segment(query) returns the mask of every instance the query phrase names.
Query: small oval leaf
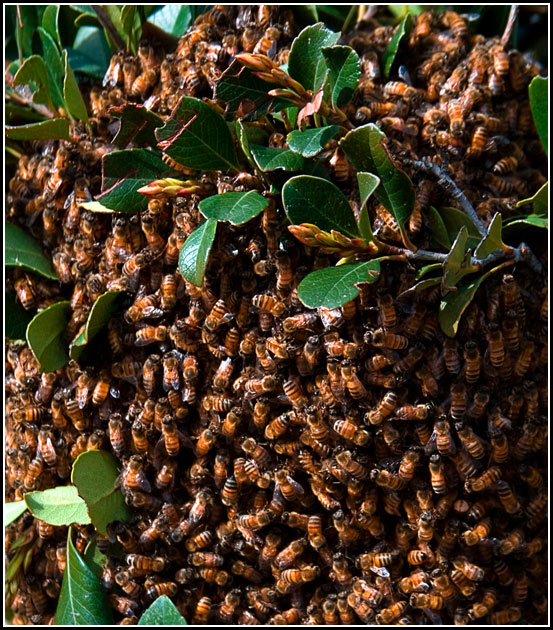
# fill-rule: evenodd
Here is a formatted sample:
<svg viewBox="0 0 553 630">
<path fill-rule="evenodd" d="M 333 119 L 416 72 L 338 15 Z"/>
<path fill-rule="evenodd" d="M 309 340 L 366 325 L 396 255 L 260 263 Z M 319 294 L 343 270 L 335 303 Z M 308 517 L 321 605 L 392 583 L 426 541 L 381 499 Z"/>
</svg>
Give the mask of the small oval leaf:
<svg viewBox="0 0 553 630">
<path fill-rule="evenodd" d="M 365 205 L 369 198 L 375 191 L 380 183 L 380 179 L 375 175 L 371 173 L 367 172 L 358 172 L 357 175 L 358 184 L 360 195 L 360 202 L 361 206 Z"/>
<path fill-rule="evenodd" d="M 196 286 L 202 286 L 203 278 L 209 255 L 210 250 L 214 240 L 217 226 L 217 221 L 213 219 L 208 219 L 201 224 L 189 235 L 182 248 L 179 255 L 179 269 L 183 277 L 188 281 Z"/>
<path fill-rule="evenodd" d="M 124 149 L 132 142 L 135 146 L 144 145 L 155 147 L 156 143 L 155 133 L 155 129 L 163 125 L 164 121 L 160 116 L 140 104 L 126 103 L 127 104 L 117 107 L 110 108 L 110 114 L 121 119 L 120 127 L 116 135 L 113 140 L 113 144 L 119 149 Z"/>
<path fill-rule="evenodd" d="M 40 312 L 32 319 L 27 328 L 26 335 L 27 342 L 40 365 L 41 372 L 52 372 L 64 366 L 69 359 L 64 334 L 68 321 L 69 301 L 62 301 L 54 304 Z"/>
<path fill-rule="evenodd" d="M 278 148 L 267 147 L 250 143 L 250 150 L 257 167 L 264 172 L 273 171 L 279 169 L 286 171 L 297 171 L 301 170 L 304 164 L 304 158 L 291 150 Z"/>
<path fill-rule="evenodd" d="M 102 194 L 95 199 L 103 206 L 114 211 L 128 213 L 134 213 L 147 208 L 148 202 L 147 196 L 137 192 L 139 188 L 143 187 L 155 180 L 174 175 L 174 170 L 166 165 L 163 161 L 159 152 L 146 149 L 128 149 L 128 150 L 110 152 L 104 156 L 102 162 Z"/>
<path fill-rule="evenodd" d="M 183 97 L 164 126 L 155 130 L 159 148 L 182 166 L 202 170 L 238 170 L 238 164 L 236 152 L 232 136 L 224 119 L 213 109 L 200 100 L 192 97 Z"/>
<path fill-rule="evenodd" d="M 14 266 L 24 268 L 37 273 L 49 279 L 58 280 L 57 275 L 53 269 L 49 260 L 43 253 L 40 245 L 34 238 L 12 223 L 5 221 L 5 262 L 6 266 Z"/>
<path fill-rule="evenodd" d="M 334 229 L 348 236 L 358 237 L 359 233 L 355 217 L 347 199 L 341 191 L 333 183 L 317 177 L 301 175 L 292 178 L 285 184 L 282 190 L 283 205 L 292 224 L 298 225 L 302 223 L 309 223 L 317 225 L 321 230 L 329 231 Z"/>
<path fill-rule="evenodd" d="M 420 268 L 417 273 L 415 277 L 416 281 L 420 279 L 429 273 L 436 271 L 440 271 L 442 267 L 442 263 L 435 263 L 427 265 Z"/>
<path fill-rule="evenodd" d="M 332 31 L 321 22 L 304 28 L 292 43 L 288 60 L 288 72 L 290 76 L 301 84 L 305 89 L 317 92 L 324 82 L 327 72 L 327 68 L 324 56 L 321 49 L 326 46 L 333 46 L 338 41 L 340 34 Z"/>
<path fill-rule="evenodd" d="M 63 87 L 64 67 L 61 54 L 58 45 L 50 33 L 40 26 L 37 30 L 41 40 L 44 61 L 47 69 L 53 102 L 56 107 L 64 107 Z"/>
<path fill-rule="evenodd" d="M 57 113 L 52 101 L 51 96 L 47 68 L 42 58 L 37 55 L 32 55 L 26 59 L 17 72 L 13 80 L 13 86 L 32 84 L 33 83 L 37 88 L 32 97 L 33 103 L 46 105 L 52 111 Z"/>
<path fill-rule="evenodd" d="M 386 136 L 375 124 L 370 123 L 351 131 L 341 140 L 340 145 L 346 155 L 357 171 L 365 171 L 377 175 L 380 179 L 380 184 L 376 189 L 374 193 L 379 202 L 390 212 L 397 222 L 405 244 L 410 244 L 405 227 L 415 205 L 415 193 L 413 185 L 409 177 L 401 170 L 396 167 L 390 155 L 386 145 Z"/>
<path fill-rule="evenodd" d="M 478 270 L 473 268 L 471 264 L 471 253 L 467 249 L 467 229 L 464 225 L 460 230 L 458 235 L 454 242 L 450 251 L 444 264 L 444 276 L 443 283 L 445 289 L 450 290 L 454 288 L 460 279 L 469 273 L 472 273 Z"/>
<path fill-rule="evenodd" d="M 546 154 L 548 154 L 548 119 L 549 115 L 548 100 L 548 77 L 535 76 L 532 80 L 529 86 L 529 98 L 535 124 L 539 136 Z"/>
<path fill-rule="evenodd" d="M 511 263 L 508 261 L 496 267 L 464 286 L 459 287 L 457 291 L 447 293 L 443 298 L 440 304 L 439 319 L 440 327 L 445 334 L 450 337 L 454 337 L 457 331 L 460 320 L 464 312 L 472 300 L 478 289 L 486 278 Z"/>
<path fill-rule="evenodd" d="M 106 593 L 99 580 L 85 563 L 76 550 L 71 539 L 71 527 L 68 534 L 66 567 L 56 611 L 55 625 L 73 626 L 78 625 L 108 625 L 113 624 L 112 610 L 109 604 Z"/>
<path fill-rule="evenodd" d="M 482 237 L 476 226 L 468 216 L 462 211 L 453 207 L 440 207 L 438 212 L 446 228 L 449 240 L 453 242 L 462 226 L 466 226 L 468 238 L 467 241 L 467 246 L 473 249 L 478 246 Z"/>
<path fill-rule="evenodd" d="M 485 259 L 489 255 L 498 250 L 507 248 L 502 239 L 502 217 L 500 213 L 496 213 L 487 229 L 487 234 L 479 244 L 474 253 L 476 259 L 481 260 Z"/>
<path fill-rule="evenodd" d="M 403 38 L 411 32 L 413 24 L 413 19 L 411 13 L 407 13 L 396 29 L 392 38 L 385 51 L 383 61 L 383 66 L 384 76 L 387 78 L 389 74 L 401 42 Z"/>
<path fill-rule="evenodd" d="M 27 327 L 30 322 L 33 318 L 35 314 L 22 308 L 17 298 L 16 294 L 12 290 L 5 293 L 5 335 L 8 339 L 15 340 L 25 340 Z"/>
<path fill-rule="evenodd" d="M 250 140 L 257 140 L 256 145 L 260 142 L 265 142 L 267 138 L 267 133 L 263 130 L 256 126 L 249 125 L 240 119 L 236 121 L 236 133 L 239 145 L 243 152 L 251 167 L 255 169 L 258 167 L 254 159 L 250 147 Z"/>
<path fill-rule="evenodd" d="M 199 211 L 208 219 L 212 219 L 222 221 L 227 221 L 234 225 L 241 225 L 260 214 L 269 204 L 268 200 L 256 191 L 251 190 L 246 192 L 230 192 L 219 195 L 214 195 L 203 200 L 199 204 Z"/>
<path fill-rule="evenodd" d="M 507 232 L 512 232 L 517 225 L 527 225 L 542 228 L 548 229 L 548 217 L 542 215 L 530 214 L 523 218 L 512 220 L 505 224 L 504 229 Z"/>
<path fill-rule="evenodd" d="M 533 204 L 533 209 L 535 214 L 545 216 L 548 214 L 548 181 L 530 198 L 522 200 L 517 203 L 517 208 L 528 204 Z"/>
<path fill-rule="evenodd" d="M 7 138 L 14 140 L 33 140 L 56 139 L 71 140 L 69 132 L 69 121 L 65 118 L 55 118 L 39 122 L 16 126 L 6 126 L 5 131 Z"/>
<path fill-rule="evenodd" d="M 27 509 L 27 505 L 24 500 L 17 501 L 4 504 L 4 526 L 6 527 L 9 525 L 21 515 Z"/>
<path fill-rule="evenodd" d="M 432 236 L 434 242 L 433 244 L 436 248 L 440 247 L 445 251 L 449 251 L 451 247 L 451 243 L 446 226 L 439 212 L 434 207 L 430 206 L 428 209 L 428 220 Z"/>
<path fill-rule="evenodd" d="M 117 310 L 119 298 L 126 292 L 119 290 L 115 291 L 108 291 L 97 298 L 92 307 L 87 320 L 84 331 L 73 340 L 69 349 L 69 354 L 72 359 L 77 360 L 82 354 L 86 346 L 110 320 L 113 314 Z"/>
<path fill-rule="evenodd" d="M 152 23 L 164 31 L 178 37 L 182 36 L 192 20 L 192 14 L 189 6 L 185 5 L 169 4 L 164 6 L 148 17 L 148 22 Z"/>
<path fill-rule="evenodd" d="M 186 621 L 172 602 L 167 596 L 164 595 L 157 598 L 145 611 L 140 618 L 137 625 L 157 626 L 158 625 L 188 625 Z"/>
<path fill-rule="evenodd" d="M 378 279 L 380 271 L 380 262 L 378 258 L 369 261 L 352 264 L 346 264 L 335 267 L 330 267 L 314 271 L 303 279 L 298 287 L 298 296 L 304 305 L 310 308 L 324 307 L 329 308 L 337 308 L 354 299 L 359 295 L 359 291 L 355 284 L 363 282 L 373 282 Z"/>
<path fill-rule="evenodd" d="M 322 51 L 328 71 L 328 79 L 330 90 L 331 101 L 333 105 L 340 107 L 350 102 L 357 87 L 361 73 L 361 63 L 358 55 L 350 46 L 332 46 L 330 47 L 323 47 Z"/>
<path fill-rule="evenodd" d="M 323 127 L 310 129 L 303 131 L 295 130 L 288 134 L 287 139 L 288 145 L 293 152 L 297 153 L 306 158 L 313 157 L 322 151 L 327 143 L 338 133 L 339 129 L 338 125 L 332 125 Z"/>
<path fill-rule="evenodd" d="M 85 501 L 78 495 L 76 486 L 59 486 L 46 490 L 26 493 L 24 497 L 25 504 L 36 518 L 57 526 L 66 526 L 74 523 L 79 524 L 89 524 L 91 521 Z"/>
<path fill-rule="evenodd" d="M 419 282 L 408 289 L 399 294 L 398 298 L 418 293 L 427 289 L 433 287 L 442 283 L 442 277 L 436 278 L 430 278 Z"/>
<path fill-rule="evenodd" d="M 97 450 L 90 450 L 78 456 L 73 465 L 71 480 L 75 484 L 79 495 L 86 503 L 92 524 L 101 534 L 106 535 L 106 528 L 108 524 L 116 520 L 125 521 L 130 519 L 131 513 L 125 502 L 124 497 L 120 489 L 115 487 L 115 482 L 119 475 L 118 460 L 109 452 Z"/>
</svg>

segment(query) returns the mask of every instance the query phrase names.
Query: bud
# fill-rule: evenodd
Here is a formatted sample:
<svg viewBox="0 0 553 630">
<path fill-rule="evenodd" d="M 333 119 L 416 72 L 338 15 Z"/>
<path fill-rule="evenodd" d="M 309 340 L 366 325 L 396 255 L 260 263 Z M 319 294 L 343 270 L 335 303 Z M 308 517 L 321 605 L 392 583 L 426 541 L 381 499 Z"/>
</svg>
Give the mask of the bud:
<svg viewBox="0 0 553 630">
<path fill-rule="evenodd" d="M 266 72 L 270 73 L 276 67 L 274 62 L 268 57 L 264 55 L 258 54 L 241 53 L 234 57 L 243 65 L 254 72 Z"/>
<path fill-rule="evenodd" d="M 172 178 L 166 178 L 164 179 L 156 180 L 147 185 L 140 188 L 137 192 L 151 196 L 158 196 L 175 197 L 179 195 L 196 193 L 204 190 L 199 181 L 189 180 L 184 181 Z"/>
<path fill-rule="evenodd" d="M 335 230 L 331 230 L 331 234 L 334 239 L 337 243 L 343 247 L 351 247 L 351 239 L 350 239 L 341 233 Z"/>
</svg>

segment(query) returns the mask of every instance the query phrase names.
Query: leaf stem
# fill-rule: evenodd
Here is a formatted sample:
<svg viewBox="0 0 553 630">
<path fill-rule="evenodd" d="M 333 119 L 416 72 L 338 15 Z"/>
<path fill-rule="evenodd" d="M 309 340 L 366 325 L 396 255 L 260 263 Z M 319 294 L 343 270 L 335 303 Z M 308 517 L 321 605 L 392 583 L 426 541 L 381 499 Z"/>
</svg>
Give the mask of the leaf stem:
<svg viewBox="0 0 553 630">
<path fill-rule="evenodd" d="M 458 186 L 452 179 L 446 171 L 438 165 L 434 163 L 420 160 L 405 160 L 405 162 L 420 170 L 433 175 L 438 179 L 438 183 L 452 198 L 458 202 L 460 209 L 468 215 L 480 233 L 484 238 L 487 234 L 487 229 L 478 216 L 471 203 Z"/>
</svg>

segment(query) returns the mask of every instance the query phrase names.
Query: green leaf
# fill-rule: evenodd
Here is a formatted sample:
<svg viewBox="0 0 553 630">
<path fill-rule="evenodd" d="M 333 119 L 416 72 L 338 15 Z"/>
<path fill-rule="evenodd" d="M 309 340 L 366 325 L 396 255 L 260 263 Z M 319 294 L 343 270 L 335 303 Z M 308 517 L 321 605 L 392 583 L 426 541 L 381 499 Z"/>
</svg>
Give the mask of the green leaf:
<svg viewBox="0 0 553 630">
<path fill-rule="evenodd" d="M 497 250 L 506 248 L 506 246 L 503 242 L 502 237 L 502 217 L 500 213 L 496 213 L 487 229 L 487 234 L 480 242 L 474 253 L 476 259 L 482 260 Z"/>
<path fill-rule="evenodd" d="M 6 120 L 6 123 L 11 125 L 15 124 L 19 124 L 36 121 L 44 121 L 43 115 L 27 106 L 15 105 L 15 104 L 6 102 L 4 108 Z M 58 120 L 57 118 L 52 120 Z"/>
<path fill-rule="evenodd" d="M 186 29 L 189 25 L 192 19 L 190 7 L 186 5 L 170 4 L 164 6 L 159 10 L 149 16 L 148 21 L 166 32 L 178 37 L 184 35 Z"/>
<path fill-rule="evenodd" d="M 461 227 L 466 226 L 468 235 L 467 246 L 473 249 L 477 247 L 480 242 L 482 237 L 477 228 L 470 218 L 462 211 L 456 208 L 450 207 L 440 207 L 439 214 L 446 228 L 448 236 L 451 242 L 455 239 Z"/>
<path fill-rule="evenodd" d="M 426 265 L 420 268 L 417 273 L 415 278 L 417 281 L 429 273 L 434 271 L 438 271 L 442 269 L 442 263 L 434 263 L 432 264 Z"/>
<path fill-rule="evenodd" d="M 63 52 L 64 57 L 65 77 L 63 87 L 63 93 L 66 106 L 69 115 L 88 124 L 88 113 L 74 74 L 69 63 L 67 50 Z"/>
<path fill-rule="evenodd" d="M 172 602 L 167 596 L 163 595 L 155 600 L 145 611 L 140 618 L 137 625 L 157 626 L 160 625 L 188 625 L 186 621 Z"/>
<path fill-rule="evenodd" d="M 339 33 L 334 33 L 321 22 L 304 28 L 292 43 L 288 60 L 288 72 L 290 76 L 301 84 L 305 89 L 317 92 L 324 83 L 327 72 L 327 68 L 324 56 L 321 49 L 326 46 L 333 46 L 339 38 Z"/>
<path fill-rule="evenodd" d="M 179 258 L 179 269 L 183 278 L 196 286 L 202 286 L 203 278 L 209 255 L 210 250 L 214 240 L 217 226 L 217 221 L 213 219 L 209 219 L 197 227 L 188 237 L 180 251 Z"/>
<path fill-rule="evenodd" d="M 548 118 L 549 114 L 548 101 L 548 77 L 535 76 L 532 80 L 529 86 L 529 94 L 530 104 L 532 111 L 536 128 L 546 154 L 548 154 Z"/>
<path fill-rule="evenodd" d="M 31 123 L 26 125 L 14 126 L 7 126 L 5 129 L 7 138 L 14 140 L 28 140 L 59 139 L 70 140 L 72 139 L 69 133 L 69 121 L 65 118 L 54 118 L 35 123 Z"/>
<path fill-rule="evenodd" d="M 72 342 L 69 349 L 69 354 L 72 359 L 78 360 L 82 354 L 87 344 L 89 344 L 103 327 L 107 324 L 118 307 L 119 298 L 126 292 L 119 290 L 115 290 L 106 292 L 98 297 L 91 309 L 83 332 L 75 339 Z"/>
<path fill-rule="evenodd" d="M 446 226 L 439 212 L 434 207 L 430 206 L 428 209 L 428 220 L 435 247 L 441 247 L 444 251 L 449 251 L 451 247 L 451 243 Z"/>
<path fill-rule="evenodd" d="M 24 59 L 29 57 L 33 54 L 32 45 L 33 36 L 40 23 L 40 17 L 36 6 L 28 6 L 21 4 L 16 7 L 20 13 L 20 19 L 16 15 L 15 22 L 15 37 L 20 58 Z"/>
<path fill-rule="evenodd" d="M 32 319 L 27 328 L 26 335 L 27 342 L 40 365 L 41 372 L 52 372 L 64 366 L 69 359 L 64 338 L 65 331 L 68 321 L 69 301 L 59 301 L 40 312 Z"/>
<path fill-rule="evenodd" d="M 414 15 L 418 15 L 426 9 L 427 7 L 419 5 L 388 5 L 387 7 L 390 12 L 396 17 L 400 19 L 402 18 L 409 12 Z M 440 10 L 437 6 L 435 10 L 443 11 L 443 6 Z M 435 5 L 429 5 L 429 7 Z"/>
<path fill-rule="evenodd" d="M 27 508 L 27 506 L 24 500 L 22 500 L 4 504 L 4 526 L 6 527 L 19 517 Z"/>
<path fill-rule="evenodd" d="M 304 175 L 300 175 L 292 178 L 285 184 L 282 190 L 283 205 L 292 224 L 298 225 L 302 223 L 309 223 L 317 225 L 321 230 L 328 231 L 334 229 L 350 237 L 358 237 L 359 233 L 354 214 L 345 195 L 332 183 L 321 178 Z"/>
<path fill-rule="evenodd" d="M 440 305 L 439 318 L 440 327 L 444 333 L 450 337 L 454 337 L 457 331 L 459 322 L 462 315 L 472 300 L 478 289 L 482 283 L 488 276 L 506 266 L 510 261 L 497 266 L 465 286 L 459 287 L 457 291 L 448 293 L 443 297 Z"/>
<path fill-rule="evenodd" d="M 190 97 L 183 97 L 164 127 L 156 129 L 156 137 L 158 141 L 158 146 L 174 160 L 185 167 L 203 170 L 238 170 L 238 164 L 236 152 L 232 136 L 225 121 L 217 112 L 200 100 Z"/>
<path fill-rule="evenodd" d="M 6 221 L 5 224 L 5 265 L 20 267 L 37 273 L 49 279 L 58 280 L 57 275 L 53 269 L 50 260 L 43 254 L 41 246 L 34 238 L 12 223 Z"/>
<path fill-rule="evenodd" d="M 58 26 L 58 18 L 60 7 L 59 5 L 48 5 L 44 11 L 42 18 L 42 27 L 51 37 L 60 48 L 62 47 Z"/>
<path fill-rule="evenodd" d="M 91 520 L 87 511 L 87 507 L 85 502 L 78 494 L 75 485 L 57 487 L 42 491 L 30 492 L 25 494 L 24 499 L 25 503 L 35 518 L 39 519 L 56 526 L 66 526 L 74 523 L 81 524 L 89 524 Z"/>
<path fill-rule="evenodd" d="M 313 24 L 319 21 L 318 10 L 316 5 L 295 5 L 290 7 L 293 13 L 295 23 L 300 27 L 304 27 L 308 25 Z"/>
<path fill-rule="evenodd" d="M 36 54 L 27 58 L 17 72 L 13 80 L 13 86 L 34 84 L 37 89 L 33 93 L 32 99 L 34 104 L 44 104 L 55 113 L 56 111 L 51 98 L 47 68 L 42 58 Z"/>
<path fill-rule="evenodd" d="M 306 158 L 314 157 L 323 150 L 327 143 L 338 133 L 339 128 L 336 124 L 328 126 L 310 129 L 305 131 L 295 130 L 289 133 L 287 137 L 287 142 L 290 150 Z"/>
<path fill-rule="evenodd" d="M 125 521 L 131 519 L 131 513 L 125 502 L 124 497 L 120 489 L 115 487 L 115 483 L 120 473 L 118 460 L 109 452 L 98 450 L 90 450 L 79 455 L 73 464 L 71 480 L 77 488 L 79 495 L 86 503 L 92 524 L 103 535 L 107 535 L 106 526 L 116 520 Z"/>
<path fill-rule="evenodd" d="M 43 58 L 45 62 L 48 74 L 50 88 L 53 102 L 56 107 L 65 107 L 62 87 L 64 74 L 64 68 L 59 48 L 52 35 L 43 28 L 39 26 L 38 31 L 41 40 L 43 52 Z M 51 6 L 47 8 L 53 8 L 53 4 Z"/>
<path fill-rule="evenodd" d="M 262 129 L 260 127 L 248 124 L 239 119 L 236 122 L 236 132 L 238 143 L 250 165 L 256 170 L 257 165 L 253 158 L 250 147 L 250 141 L 254 141 L 256 144 L 263 143 L 267 138 L 267 133 Z"/>
<path fill-rule="evenodd" d="M 457 282 L 466 275 L 475 271 L 471 264 L 471 253 L 467 249 L 467 229 L 464 225 L 460 230 L 458 235 L 454 242 L 446 260 L 444 264 L 444 277 L 443 281 L 445 289 L 450 289 L 456 286 Z"/>
<path fill-rule="evenodd" d="M 83 558 L 86 565 L 92 570 L 96 577 L 101 578 L 108 559 L 106 555 L 99 551 L 97 544 L 97 537 L 95 535 L 87 545 L 84 551 Z"/>
<path fill-rule="evenodd" d="M 76 550 L 71 539 L 71 527 L 68 532 L 66 569 L 64 575 L 60 594 L 56 610 L 55 625 L 73 626 L 78 625 L 108 625 L 113 624 L 112 610 L 109 604 L 106 593 L 99 580 L 85 563 Z"/>
<path fill-rule="evenodd" d="M 393 36 L 384 53 L 383 64 L 384 76 L 387 78 L 389 74 L 401 42 L 403 38 L 411 32 L 413 25 L 413 19 L 411 13 L 407 13 L 396 29 Z"/>
<path fill-rule="evenodd" d="M 436 278 L 432 278 L 421 281 L 399 294 L 397 298 L 410 295 L 418 293 L 427 289 L 433 287 L 442 283 L 442 277 L 438 277 Z"/>
<path fill-rule="evenodd" d="M 359 291 L 355 285 L 362 282 L 373 282 L 378 279 L 380 271 L 380 262 L 378 258 L 370 261 L 325 268 L 312 272 L 303 279 L 298 287 L 298 297 L 304 305 L 310 308 L 322 307 L 331 308 L 337 308 L 359 296 Z"/>
<path fill-rule="evenodd" d="M 535 214 L 543 216 L 548 216 L 548 181 L 530 198 L 519 201 L 516 205 L 520 207 L 524 205 L 533 204 L 534 215 Z"/>
<path fill-rule="evenodd" d="M 251 190 L 246 192 L 230 192 L 218 195 L 214 195 L 202 200 L 199 204 L 199 211 L 208 219 L 212 219 L 222 221 L 227 221 L 234 225 L 241 225 L 260 214 L 268 205 L 268 200 L 256 191 Z"/>
<path fill-rule="evenodd" d="M 504 229 L 506 232 L 510 232 L 514 231 L 512 227 L 519 225 L 528 225 L 536 227 L 548 229 L 548 217 L 546 216 L 534 214 L 531 214 L 524 217 L 524 218 L 512 220 L 505 224 Z"/>
<path fill-rule="evenodd" d="M 72 48 L 67 48 L 70 64 L 74 72 L 82 72 L 102 79 L 108 67 L 111 55 L 111 51 L 108 44 L 103 30 L 95 27 L 86 26 L 82 26 L 77 32 Z"/>
<path fill-rule="evenodd" d="M 358 55 L 350 46 L 333 46 L 329 47 L 323 47 L 322 51 L 328 71 L 328 77 L 330 88 L 330 95 L 332 104 L 339 107 L 345 105 L 351 101 L 359 80 L 361 73 L 361 63 Z"/>
<path fill-rule="evenodd" d="M 267 82 L 257 77 L 248 69 L 242 66 L 239 62 L 235 60 L 225 71 L 219 80 L 215 89 L 215 98 L 227 103 L 226 116 L 231 117 L 238 116 L 247 120 L 260 117 L 270 112 L 276 112 L 289 106 L 289 101 L 272 97 L 267 93 L 275 88 L 275 84 Z"/>
<path fill-rule="evenodd" d="M 137 192 L 138 189 L 157 179 L 171 176 L 175 172 L 164 163 L 159 152 L 146 149 L 130 149 L 106 154 L 102 161 L 102 194 L 95 199 L 107 208 L 118 212 L 133 213 L 146 209 L 148 204 L 147 196 Z"/>
<path fill-rule="evenodd" d="M 114 116 L 121 119 L 120 128 L 112 142 L 119 149 L 125 149 L 131 142 L 135 145 L 139 145 L 143 144 L 154 147 L 156 145 L 155 128 L 163 126 L 164 122 L 162 118 L 142 105 L 130 103 L 121 106 L 111 108 L 110 113 Z"/>
<path fill-rule="evenodd" d="M 250 150 L 257 166 L 261 171 L 266 172 L 273 171 L 279 169 L 286 171 L 300 171 L 304 164 L 304 158 L 288 149 L 272 148 L 254 144 L 250 144 Z"/>
<path fill-rule="evenodd" d="M 5 335 L 8 339 L 17 340 L 25 340 L 27 326 L 34 316 L 34 313 L 23 309 L 17 299 L 15 292 L 9 290 L 5 295 Z"/>
<path fill-rule="evenodd" d="M 415 193 L 413 185 L 409 177 L 401 170 L 396 167 L 390 155 L 386 145 L 386 136 L 375 124 L 370 123 L 351 131 L 341 140 L 340 145 L 346 155 L 357 171 L 366 171 L 377 175 L 380 179 L 380 184 L 376 189 L 374 193 L 379 202 L 390 212 L 397 222 L 405 243 L 409 243 L 405 226 L 415 205 Z"/>
<path fill-rule="evenodd" d="M 375 175 L 371 173 L 367 172 L 358 172 L 357 175 L 358 184 L 360 195 L 360 202 L 361 206 L 365 206 L 369 198 L 375 191 L 380 183 L 380 179 Z"/>
<path fill-rule="evenodd" d="M 357 177 L 360 195 L 360 202 L 361 206 L 358 218 L 358 226 L 361 236 L 368 242 L 374 240 L 374 236 L 371 223 L 366 204 L 369 198 L 377 188 L 380 182 L 379 178 L 371 173 L 362 172 L 358 172 Z"/>
<path fill-rule="evenodd" d="M 124 5 L 121 10 L 121 22 L 127 47 L 133 54 L 137 54 L 138 44 L 142 29 L 140 18 L 138 13 L 136 5 Z"/>
</svg>

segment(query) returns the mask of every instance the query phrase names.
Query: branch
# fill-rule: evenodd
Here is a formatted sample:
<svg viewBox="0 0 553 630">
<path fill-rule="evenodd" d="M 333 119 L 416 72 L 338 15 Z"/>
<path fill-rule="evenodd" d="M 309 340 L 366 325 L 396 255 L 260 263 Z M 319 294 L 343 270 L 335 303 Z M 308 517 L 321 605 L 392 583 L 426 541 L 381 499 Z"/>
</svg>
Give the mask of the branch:
<svg viewBox="0 0 553 630">
<path fill-rule="evenodd" d="M 405 162 L 420 170 L 433 175 L 438 179 L 438 183 L 452 198 L 458 202 L 460 209 L 466 213 L 471 219 L 477 228 L 480 234 L 485 237 L 487 234 L 487 229 L 478 216 L 471 203 L 457 185 L 451 178 L 447 172 L 438 165 L 434 163 L 420 160 L 405 160 Z"/>
<path fill-rule="evenodd" d="M 503 35 L 501 39 L 501 44 L 504 49 L 509 46 L 512 35 L 518 14 L 519 5 L 511 5 L 510 11 Z"/>
<path fill-rule="evenodd" d="M 126 49 L 126 45 L 120 34 L 119 34 L 105 9 L 100 5 L 91 5 L 91 7 L 94 11 L 100 23 L 119 50 Z"/>
</svg>

